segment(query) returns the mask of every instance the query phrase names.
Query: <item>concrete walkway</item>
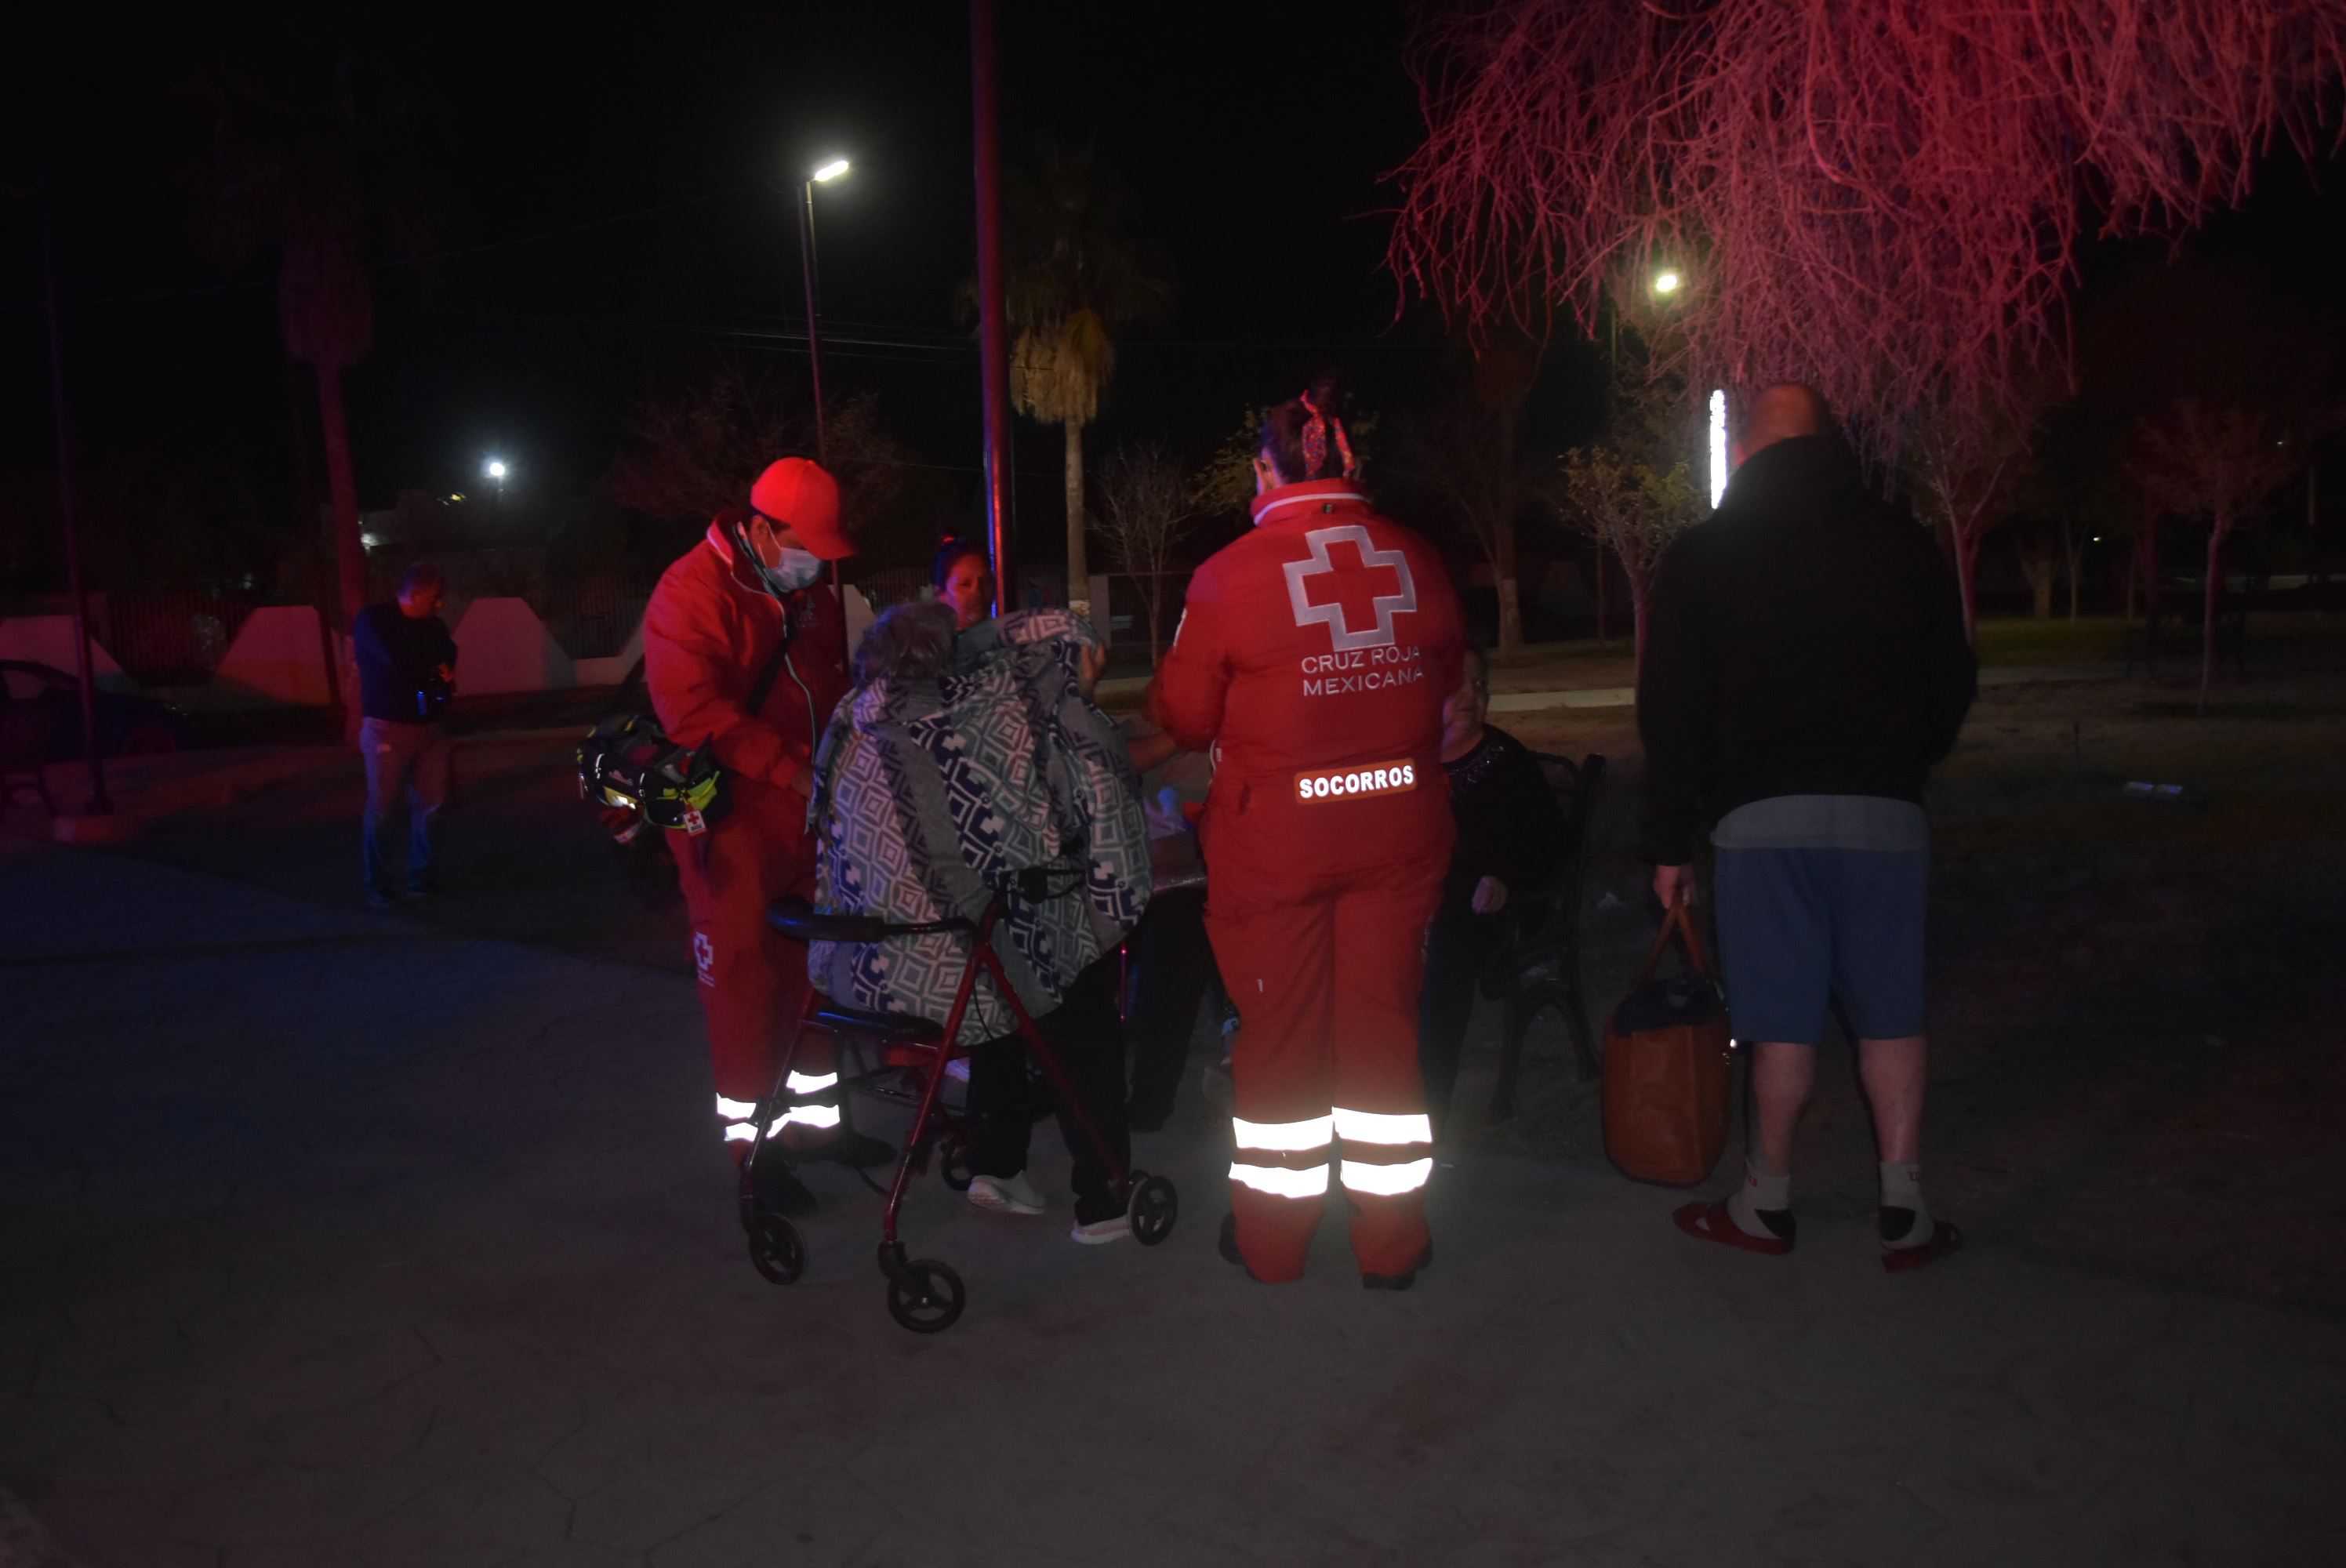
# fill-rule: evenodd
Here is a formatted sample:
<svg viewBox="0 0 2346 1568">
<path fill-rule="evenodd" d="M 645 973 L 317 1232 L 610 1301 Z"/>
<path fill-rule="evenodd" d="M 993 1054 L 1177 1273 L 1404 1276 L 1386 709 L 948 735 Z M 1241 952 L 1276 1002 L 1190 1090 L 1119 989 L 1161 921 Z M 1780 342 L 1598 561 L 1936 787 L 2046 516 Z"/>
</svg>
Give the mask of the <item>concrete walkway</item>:
<svg viewBox="0 0 2346 1568">
<path fill-rule="evenodd" d="M 2331 1478 L 2346 1471 L 2346 1348 L 2333 1321 L 2116 1282 L 2024 1259 L 1988 1237 L 1945 1268 L 1892 1279 L 1878 1271 L 1862 1204 L 1821 1205 L 1782 1262 L 1695 1247 L 1667 1224 L 1676 1196 L 1624 1183 L 1595 1157 L 1593 1108 L 1545 1065 L 1546 1115 L 1474 1147 L 1434 1188 L 1440 1266 L 1410 1295 L 1362 1294 L 1332 1215 L 1304 1284 L 1254 1288 L 1213 1256 L 1221 1147 L 1200 1105 L 1139 1152 L 1182 1184 L 1184 1219 L 1164 1248 L 1074 1247 L 1062 1224 L 982 1217 L 929 1181 L 908 1211 L 914 1250 L 954 1262 L 972 1292 L 959 1329 L 920 1339 L 889 1321 L 872 1258 L 877 1203 L 831 1172 L 803 1283 L 773 1289 L 743 1261 L 709 1122 L 695 995 L 678 977 L 367 919 L 119 857 L 36 848 L 0 851 L 0 955 L 8 993 L 0 1087 L 0 1477 L 71 1553 L 94 1568 L 353 1564 L 2085 1563 L 2315 1562 L 2346 1552 Z M 1064 1206 L 1064 1160 L 1043 1130 L 1037 1175 Z"/>
<path fill-rule="evenodd" d="M 1491 712 L 1502 715 L 1569 708 L 1611 708 L 1635 706 L 1634 667 L 1627 658 L 1582 660 L 1578 665 L 1556 661 L 1502 669 L 1494 673 Z M 1979 673 L 1983 688 L 2115 681 L 2131 678 L 2119 666 L 2106 664 L 1986 667 Z M 1102 704 L 1117 711 L 1138 710 L 1149 683 L 1146 677 L 1123 677 L 1100 683 Z"/>
</svg>

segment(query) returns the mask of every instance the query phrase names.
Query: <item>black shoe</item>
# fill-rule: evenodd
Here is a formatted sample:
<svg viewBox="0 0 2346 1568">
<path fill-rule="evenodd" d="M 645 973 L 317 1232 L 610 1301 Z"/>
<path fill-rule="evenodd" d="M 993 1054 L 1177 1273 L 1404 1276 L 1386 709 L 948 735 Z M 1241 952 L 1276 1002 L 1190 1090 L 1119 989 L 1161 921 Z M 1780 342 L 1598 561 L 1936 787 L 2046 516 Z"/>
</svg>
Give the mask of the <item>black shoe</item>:
<svg viewBox="0 0 2346 1568">
<path fill-rule="evenodd" d="M 1417 1260 L 1407 1270 L 1396 1275 L 1381 1275 L 1363 1272 L 1362 1276 L 1362 1288 L 1370 1290 L 1402 1291 L 1412 1288 L 1420 1273 L 1430 1268 L 1433 1258 L 1433 1248 L 1430 1240 Z"/>
<path fill-rule="evenodd" d="M 789 1218 L 803 1217 L 815 1212 L 818 1205 L 813 1194 L 799 1179 L 777 1150 L 752 1163 L 750 1186 L 753 1200 L 765 1210 Z"/>
<path fill-rule="evenodd" d="M 395 901 L 388 892 L 369 888 L 364 894 L 365 907 L 372 911 L 381 913 L 393 911 L 396 906 Z"/>
<path fill-rule="evenodd" d="M 800 1160 L 810 1163 L 835 1163 L 857 1169 L 866 1169 L 893 1164 L 899 1153 L 894 1145 L 849 1128 L 842 1128 L 834 1135 L 821 1143 L 811 1143 L 803 1148 L 793 1148 L 791 1154 Z"/>
</svg>

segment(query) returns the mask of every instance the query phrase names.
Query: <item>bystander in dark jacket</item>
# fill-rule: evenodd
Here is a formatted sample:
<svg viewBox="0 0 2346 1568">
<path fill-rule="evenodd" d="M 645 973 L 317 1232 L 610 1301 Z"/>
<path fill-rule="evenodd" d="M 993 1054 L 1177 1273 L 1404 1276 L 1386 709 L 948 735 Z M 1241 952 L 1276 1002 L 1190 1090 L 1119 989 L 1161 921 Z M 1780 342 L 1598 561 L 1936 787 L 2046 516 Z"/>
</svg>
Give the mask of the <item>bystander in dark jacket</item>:
<svg viewBox="0 0 2346 1568">
<path fill-rule="evenodd" d="M 395 892 L 383 830 L 390 811 L 404 798 L 410 819 L 403 891 L 411 897 L 427 896 L 435 888 L 434 824 L 449 790 L 452 750 L 441 717 L 453 694 L 457 647 L 439 612 L 445 590 L 440 571 L 421 563 L 404 574 L 396 602 L 371 606 L 360 613 L 352 630 L 362 717 L 359 740 L 367 772 L 368 791 L 362 830 L 362 876 L 365 897 L 377 909 L 388 907 Z"/>
<path fill-rule="evenodd" d="M 1780 441 L 1758 452 L 1739 469 L 1719 513 L 1673 544 L 1659 571 L 1649 612 L 1651 632 L 1639 678 L 1637 710 L 1647 773 L 1643 848 L 1655 864 L 1686 865 L 1711 826 L 1738 807 L 1775 797 L 1824 795 L 1875 797 L 1920 803 L 1930 769 L 1951 750 L 1974 692 L 1974 667 L 1947 565 L 1928 531 L 1880 498 L 1840 438 L 1820 433 Z"/>
</svg>

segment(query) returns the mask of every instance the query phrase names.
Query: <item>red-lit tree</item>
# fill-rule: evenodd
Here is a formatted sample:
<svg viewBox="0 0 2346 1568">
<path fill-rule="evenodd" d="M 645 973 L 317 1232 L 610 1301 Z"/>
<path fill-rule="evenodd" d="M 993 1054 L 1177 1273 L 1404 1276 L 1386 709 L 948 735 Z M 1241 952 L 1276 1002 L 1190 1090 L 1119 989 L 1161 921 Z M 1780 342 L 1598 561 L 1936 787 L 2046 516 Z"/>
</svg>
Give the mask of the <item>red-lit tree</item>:
<svg viewBox="0 0 2346 1568">
<path fill-rule="evenodd" d="M 2032 433 L 2028 422 L 2000 396 L 1976 395 L 1966 401 L 1943 396 L 1919 409 L 1911 424 L 1905 452 L 1913 485 L 1946 532 L 1957 572 L 1967 636 L 1977 639 L 1977 561 L 1986 535 L 2006 519 L 2009 503 L 2025 474 Z"/>
<path fill-rule="evenodd" d="M 2206 516 L 2210 525 L 2204 566 L 2202 663 L 2199 704 L 2204 711 L 2212 678 L 2217 616 L 2221 596 L 2221 555 L 2229 534 L 2303 464 L 2303 444 L 2280 415 L 2247 407 L 2217 405 L 2185 398 L 2140 423 L 2135 434 L 2134 461 L 2167 508 Z"/>
<path fill-rule="evenodd" d="M 1639 669 L 1647 645 L 1652 589 L 1658 567 L 1671 541 L 1711 514 L 1709 497 L 1684 455 L 1698 449 L 1699 431 L 1685 385 L 1669 375 L 1648 381 L 1644 365 L 1647 349 L 1641 341 L 1633 346 L 1630 363 L 1617 367 L 1612 410 L 1599 444 L 1566 451 L 1545 494 L 1560 522 L 1596 542 L 1598 572 L 1603 572 L 1607 553 L 1618 562 L 1630 590 L 1635 657 Z"/>
<path fill-rule="evenodd" d="M 1158 443 L 1146 442 L 1112 452 L 1098 480 L 1103 509 L 1094 522 L 1119 571 L 1140 580 L 1146 596 L 1152 667 L 1160 660 L 1163 649 L 1162 619 L 1165 584 L 1175 551 L 1197 521 L 1196 481 Z M 1104 617 L 1109 606 L 1099 606 L 1095 612 Z"/>
<path fill-rule="evenodd" d="M 2068 354 L 2062 302 L 2085 235 L 2179 231 L 2246 196 L 2256 160 L 2283 137 L 2310 157 L 2346 63 L 2346 0 L 1886 0 L 1866 5 L 1745 0 L 1679 5 L 1518 0 L 1436 14 L 1413 46 L 1428 137 L 1394 175 L 1402 193 L 1388 262 L 1401 281 L 1478 329 L 1524 318 L 1525 306 L 1571 309 L 1589 330 L 1607 295 L 1632 321 L 1652 308 L 1646 281 L 1665 269 L 1682 280 L 1669 301 L 1683 351 L 1676 367 L 1700 386 L 1806 379 L 1834 402 L 1866 455 L 1888 463 L 1913 411 L 1942 401 L 1974 404 Z"/>
</svg>

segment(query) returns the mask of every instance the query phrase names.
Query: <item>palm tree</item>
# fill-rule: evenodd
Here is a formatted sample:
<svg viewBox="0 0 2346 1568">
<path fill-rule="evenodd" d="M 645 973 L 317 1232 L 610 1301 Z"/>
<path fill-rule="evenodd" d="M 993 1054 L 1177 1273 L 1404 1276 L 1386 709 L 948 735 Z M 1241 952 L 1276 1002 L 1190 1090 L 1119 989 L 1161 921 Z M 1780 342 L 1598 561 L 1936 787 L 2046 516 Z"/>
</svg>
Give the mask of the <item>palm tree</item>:
<svg viewBox="0 0 2346 1568">
<path fill-rule="evenodd" d="M 1005 309 L 1015 337 L 1010 371 L 1013 400 L 1024 414 L 1064 428 L 1069 601 L 1079 606 L 1088 601 L 1083 437 L 1112 383 L 1116 363 L 1115 334 L 1129 325 L 1159 317 L 1169 306 L 1173 290 L 1167 264 L 1127 228 L 1124 203 L 1094 155 L 1048 148 L 1035 168 L 1010 182 L 1005 199 Z"/>
</svg>

